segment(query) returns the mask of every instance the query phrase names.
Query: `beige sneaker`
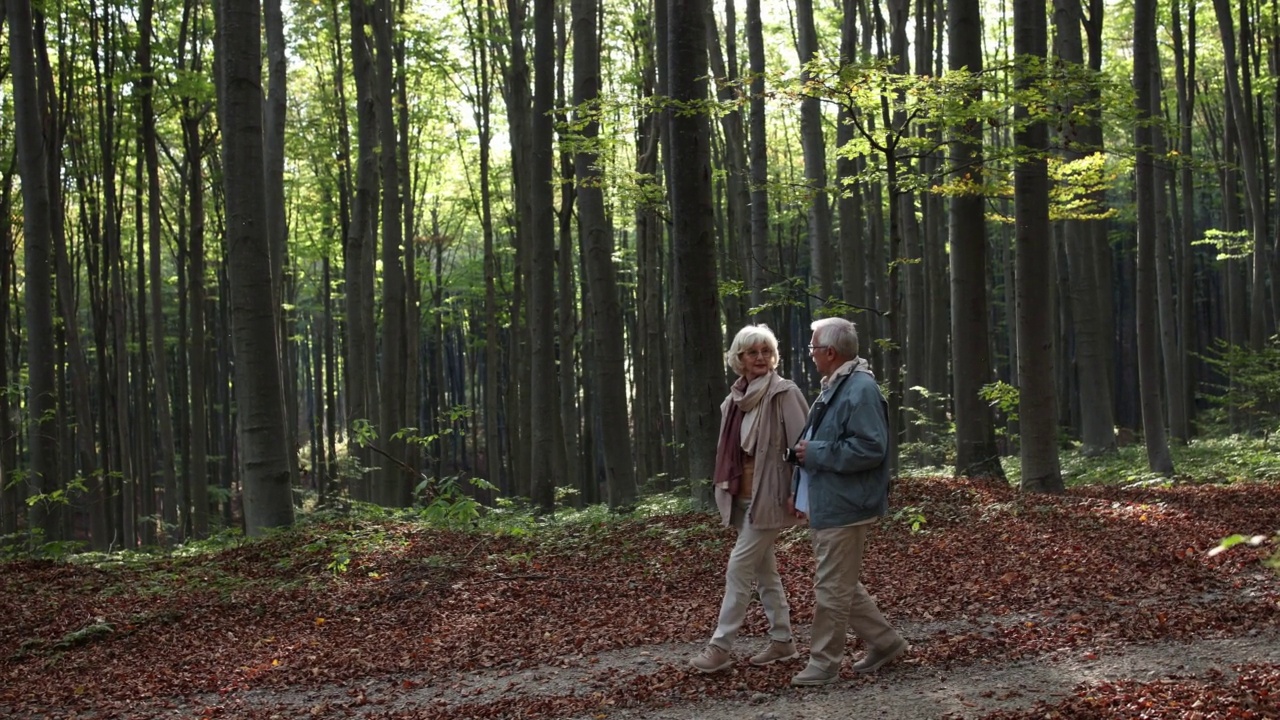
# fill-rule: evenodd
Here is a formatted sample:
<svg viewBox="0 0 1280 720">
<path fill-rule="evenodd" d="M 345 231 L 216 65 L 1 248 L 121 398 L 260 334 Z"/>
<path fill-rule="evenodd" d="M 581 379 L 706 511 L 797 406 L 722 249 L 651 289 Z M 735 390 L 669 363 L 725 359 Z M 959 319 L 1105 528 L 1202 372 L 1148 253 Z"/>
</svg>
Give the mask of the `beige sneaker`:
<svg viewBox="0 0 1280 720">
<path fill-rule="evenodd" d="M 798 657 L 798 653 L 794 641 L 771 641 L 763 651 L 751 657 L 749 661 L 752 665 L 761 666 L 768 665 L 776 662 L 788 660 Z"/>
<path fill-rule="evenodd" d="M 717 646 L 709 644 L 699 655 L 690 661 L 690 665 L 695 669 L 704 673 L 714 673 L 725 669 L 733 665 L 733 659 L 728 651 Z"/>
<path fill-rule="evenodd" d="M 821 686 L 836 682 L 840 679 L 838 672 L 830 672 L 824 671 L 811 665 L 807 665 L 803 670 L 792 678 L 790 682 L 791 686 Z"/>
<path fill-rule="evenodd" d="M 859 673 L 870 673 L 891 662 L 903 654 L 908 649 L 908 642 L 900 636 L 897 641 L 888 648 L 883 650 L 871 650 L 860 660 L 853 664 L 852 671 Z"/>
</svg>

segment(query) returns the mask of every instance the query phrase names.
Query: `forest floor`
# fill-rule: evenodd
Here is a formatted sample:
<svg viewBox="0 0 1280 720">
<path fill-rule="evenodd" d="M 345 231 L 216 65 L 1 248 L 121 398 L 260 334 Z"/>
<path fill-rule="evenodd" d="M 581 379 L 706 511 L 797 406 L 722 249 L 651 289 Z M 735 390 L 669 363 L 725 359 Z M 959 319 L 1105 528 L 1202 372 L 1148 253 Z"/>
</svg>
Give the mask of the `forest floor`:
<svg viewBox="0 0 1280 720">
<path fill-rule="evenodd" d="M 844 670 L 840 682 L 817 690 L 788 687 L 804 658 L 759 669 L 744 661 L 764 640 L 764 615 L 754 606 L 735 652 L 739 662 L 731 671 L 704 676 L 687 667 L 714 627 L 732 534 L 701 515 L 661 515 L 638 519 L 549 524 L 532 531 L 446 531 L 403 520 L 334 519 L 214 552 L 164 559 L 91 562 L 16 561 L 0 564 L 0 718 L 483 718 L 779 720 L 794 718 L 1280 718 L 1280 577 L 1267 565 L 1280 524 L 1280 486 L 1261 483 L 1132 488 L 1085 487 L 1054 498 L 939 479 L 903 479 L 893 493 L 894 512 L 873 535 L 863 580 L 912 647 L 904 659 L 867 678 Z M 801 528 L 782 535 L 778 557 L 802 647 L 812 618 L 811 556 L 807 534 Z M 1260 539 L 1213 553 L 1221 538 L 1238 533 Z M 850 659 L 862 652 L 851 636 Z"/>
</svg>

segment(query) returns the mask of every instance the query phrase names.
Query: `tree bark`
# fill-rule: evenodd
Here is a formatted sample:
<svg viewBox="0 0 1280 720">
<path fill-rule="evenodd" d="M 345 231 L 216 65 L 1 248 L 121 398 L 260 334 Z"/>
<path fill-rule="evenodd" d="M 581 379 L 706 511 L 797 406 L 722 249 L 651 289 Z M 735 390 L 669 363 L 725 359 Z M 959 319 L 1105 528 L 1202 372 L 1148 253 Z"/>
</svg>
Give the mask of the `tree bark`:
<svg viewBox="0 0 1280 720">
<path fill-rule="evenodd" d="M 1110 373 L 1105 346 L 1108 341 L 1100 315 L 1100 295 L 1111 290 L 1098 282 L 1092 237 L 1094 220 L 1070 219 L 1064 222 L 1067 268 L 1071 283 L 1067 300 L 1071 312 L 1076 375 L 1078 379 L 1082 452 L 1088 456 L 1115 450 L 1115 437 L 1109 377 Z M 1055 0 L 1055 52 L 1062 61 L 1083 67 L 1085 58 L 1081 32 L 1082 18 L 1081 0 Z M 1102 151 L 1096 145 L 1101 139 L 1101 130 L 1092 121 L 1084 125 L 1073 123 L 1063 129 L 1063 158 L 1069 162 L 1083 159 L 1087 154 Z M 1096 98 L 1096 91 L 1082 93 L 1080 101 L 1087 105 Z"/>
<path fill-rule="evenodd" d="M 1047 160 L 1047 129 L 1043 120 L 1032 117 L 1025 103 L 1019 103 L 1015 108 L 1015 142 L 1022 155 L 1016 163 L 1014 185 L 1016 234 L 1018 362 L 1019 389 L 1020 453 L 1022 464 L 1022 490 L 1037 492 L 1061 492 L 1064 488 L 1058 457 L 1058 420 L 1054 365 L 1055 310 L 1053 292 L 1055 257 L 1049 223 Z M 1037 61 L 1046 58 L 1047 38 L 1045 6 L 1031 0 L 1014 0 L 1016 88 L 1030 90 L 1039 76 Z"/>
<path fill-rule="evenodd" d="M 1152 124 L 1155 120 L 1156 92 L 1153 82 L 1156 48 L 1155 0 L 1136 0 L 1134 10 L 1134 80 L 1137 116 L 1135 131 L 1135 179 L 1137 199 L 1137 254 L 1136 321 L 1141 414 L 1149 466 L 1152 471 L 1171 477 L 1174 470 L 1166 438 L 1160 389 L 1158 330 L 1156 311 L 1156 215 Z"/>
<path fill-rule="evenodd" d="M 995 441 L 994 418 L 990 405 L 981 396 L 981 389 L 992 381 L 989 338 L 989 303 L 987 295 L 987 238 L 982 187 L 983 148 L 981 124 L 975 120 L 960 126 L 951 136 L 949 156 L 955 180 L 972 185 L 972 190 L 952 196 L 949 209 L 949 228 L 951 291 L 951 348 L 954 416 L 956 431 L 956 475 L 961 477 L 990 478 L 1003 481 L 1004 475 Z M 951 0 L 948 4 L 948 65 L 951 70 L 966 70 L 976 78 L 983 70 L 981 39 L 981 12 L 978 0 Z M 981 102 L 982 87 L 974 82 L 966 99 L 967 103 Z"/>
<path fill-rule="evenodd" d="M 382 338 L 380 358 L 380 438 L 385 452 L 392 457 L 382 463 L 380 490 L 375 496 L 381 504 L 392 507 L 409 507 L 415 478 L 403 469 L 405 442 L 399 434 L 404 427 L 405 369 L 408 350 L 405 344 L 405 281 L 402 260 L 404 236 L 402 222 L 401 183 L 394 105 L 395 75 L 392 39 L 395 22 L 391 0 L 373 0 L 373 34 L 376 52 L 376 112 L 379 140 L 378 155 L 381 172 L 381 210 Z"/>
<path fill-rule="evenodd" d="M 674 307 L 679 309 L 674 343 L 686 348 L 722 346 L 715 262 L 715 243 L 711 225 L 712 213 L 708 117 L 701 113 L 669 112 L 672 222 L 672 240 L 674 260 Z M 688 352 L 683 358 L 681 390 L 690 479 L 696 503 L 710 507 L 710 480 L 713 474 L 719 423 L 719 406 L 725 378 L 720 352 Z M 667 0 L 669 93 L 674 103 L 687 105 L 700 103 L 707 98 L 706 74 L 705 0 Z"/>
<path fill-rule="evenodd" d="M 263 171 L 263 142 L 261 80 L 260 14 L 256 0 L 223 0 L 220 52 L 224 75 L 223 147 L 227 228 L 227 261 L 232 317 L 232 343 L 235 354 L 235 398 L 240 440 L 246 534 L 256 537 L 271 528 L 293 524 L 292 490 L 278 352 L 277 326 L 271 305 L 273 293 Z"/>
<path fill-rule="evenodd" d="M 808 200 L 810 268 L 811 285 L 816 289 L 818 297 L 810 301 L 810 310 L 815 314 L 834 297 L 834 277 L 835 265 L 831 234 L 832 217 L 828 195 L 826 151 L 820 98 L 808 94 L 800 100 L 801 140 L 804 152 L 805 179 L 809 194 Z M 819 58 L 819 48 L 812 0 L 796 0 L 797 50 L 802 65 L 801 76 L 802 85 L 809 81 L 811 74 L 804 65 Z"/>
<path fill-rule="evenodd" d="M 43 136 L 33 42 L 34 20 L 30 0 L 6 0 L 9 33 L 10 67 L 14 92 L 15 124 L 20 176 L 22 180 L 25 291 L 24 298 L 28 361 L 27 432 L 30 462 L 26 479 L 27 497 L 39 496 L 56 489 L 59 450 L 54 416 L 56 395 L 53 358 L 54 343 L 52 301 L 52 225 L 46 142 Z M 60 539 L 56 514 L 49 511 L 48 502 L 43 499 L 30 507 L 28 530 L 33 544 Z"/>
<path fill-rule="evenodd" d="M 623 324 L 613 257 L 613 233 L 605 212 L 601 173 L 598 164 L 598 153 L 591 149 L 599 134 L 598 105 L 600 86 L 600 68 L 598 30 L 599 0 L 573 0 L 574 90 L 575 119 L 580 127 L 583 146 L 574 159 L 579 213 L 579 237 L 591 296 L 590 313 L 592 348 L 596 370 L 602 446 L 609 507 L 616 511 L 629 511 L 635 502 L 635 480 L 630 438 L 630 422 L 627 405 L 627 379 L 623 341 Z"/>
</svg>

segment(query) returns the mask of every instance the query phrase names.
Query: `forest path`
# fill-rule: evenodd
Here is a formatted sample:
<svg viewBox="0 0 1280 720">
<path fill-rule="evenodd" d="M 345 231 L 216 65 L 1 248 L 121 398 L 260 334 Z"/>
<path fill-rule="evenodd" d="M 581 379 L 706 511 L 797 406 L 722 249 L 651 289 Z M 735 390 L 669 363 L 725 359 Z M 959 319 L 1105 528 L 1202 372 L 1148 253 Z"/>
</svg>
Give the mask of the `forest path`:
<svg viewBox="0 0 1280 720">
<path fill-rule="evenodd" d="M 1123 643 L 1081 655 L 1054 652 L 1002 662 L 996 657 L 942 667 L 923 664 L 912 653 L 870 677 L 855 676 L 845 667 L 841 680 L 823 688 L 790 688 L 785 679 L 803 667 L 803 657 L 768 669 L 751 667 L 745 659 L 763 639 L 745 637 L 734 651 L 739 663 L 724 673 L 706 676 L 689 671 L 687 661 L 701 649 L 701 644 L 677 643 L 633 647 L 591 655 L 565 657 L 561 663 L 520 669 L 502 667 L 445 678 L 417 675 L 371 677 L 357 683 L 300 690 L 256 689 L 186 699 L 187 711 L 214 717 L 322 718 L 519 717 L 518 706 L 555 702 L 557 698 L 600 695 L 599 710 L 560 716 L 567 720 L 642 719 L 663 720 L 819 720 L 842 718 L 897 718 L 905 720 L 979 718 L 994 712 L 1017 713 L 1031 711 L 1037 702 L 1057 704 L 1082 685 L 1129 680 L 1140 683 L 1188 681 L 1223 687 L 1235 679 L 1233 667 L 1243 663 L 1280 665 L 1280 633 L 1273 629 L 1236 636 L 1141 644 Z M 742 689 L 728 696 L 709 699 L 674 698 L 670 703 L 618 708 L 610 703 L 610 687 L 648 683 L 663 686 L 704 683 L 739 683 Z M 990 623 L 950 622 L 946 623 L 902 623 L 901 630 L 916 648 L 936 632 L 983 631 Z M 744 681 L 747 674 L 773 672 L 780 680 L 775 693 L 752 690 Z M 803 642 L 808 628 L 796 628 Z"/>
</svg>

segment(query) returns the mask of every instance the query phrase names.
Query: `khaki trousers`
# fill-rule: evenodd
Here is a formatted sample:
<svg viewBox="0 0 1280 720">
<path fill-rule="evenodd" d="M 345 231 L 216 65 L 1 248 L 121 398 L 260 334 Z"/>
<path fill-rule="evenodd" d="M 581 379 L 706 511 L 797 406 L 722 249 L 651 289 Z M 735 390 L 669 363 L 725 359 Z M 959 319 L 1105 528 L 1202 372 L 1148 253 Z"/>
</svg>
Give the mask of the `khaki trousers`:
<svg viewBox="0 0 1280 720">
<path fill-rule="evenodd" d="M 809 665 L 829 674 L 838 673 L 843 659 L 846 643 L 846 629 L 851 629 L 871 649 L 886 650 L 898 642 L 900 636 L 886 620 L 860 581 L 865 542 L 872 523 L 810 531 L 817 563 L 815 582 L 815 609 L 812 629 Z"/>
<path fill-rule="evenodd" d="M 730 651 L 744 621 L 751 600 L 753 584 L 757 586 L 766 617 L 769 623 L 769 635 L 772 640 L 786 642 L 792 639 L 789 608 L 784 588 L 777 569 L 774 543 L 781 529 L 764 530 L 754 529 L 746 519 L 747 502 L 735 500 L 730 522 L 737 530 L 737 539 L 728 561 L 725 577 L 725 591 L 717 626 L 709 643 Z"/>
</svg>

